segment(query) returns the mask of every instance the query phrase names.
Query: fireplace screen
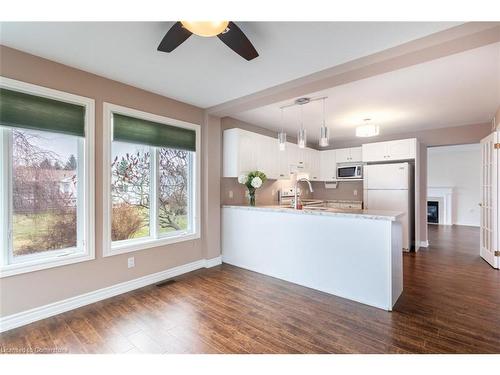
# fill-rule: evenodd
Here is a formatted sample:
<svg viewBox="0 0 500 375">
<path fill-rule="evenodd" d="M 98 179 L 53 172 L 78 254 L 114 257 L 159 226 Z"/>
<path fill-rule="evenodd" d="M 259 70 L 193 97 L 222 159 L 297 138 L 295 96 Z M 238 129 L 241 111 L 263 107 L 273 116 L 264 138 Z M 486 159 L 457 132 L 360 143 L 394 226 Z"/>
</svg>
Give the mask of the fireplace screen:
<svg viewBox="0 0 500 375">
<path fill-rule="evenodd" d="M 427 204 L 427 219 L 428 223 L 433 223 L 438 224 L 439 222 L 439 203 L 436 201 L 428 201 Z"/>
</svg>

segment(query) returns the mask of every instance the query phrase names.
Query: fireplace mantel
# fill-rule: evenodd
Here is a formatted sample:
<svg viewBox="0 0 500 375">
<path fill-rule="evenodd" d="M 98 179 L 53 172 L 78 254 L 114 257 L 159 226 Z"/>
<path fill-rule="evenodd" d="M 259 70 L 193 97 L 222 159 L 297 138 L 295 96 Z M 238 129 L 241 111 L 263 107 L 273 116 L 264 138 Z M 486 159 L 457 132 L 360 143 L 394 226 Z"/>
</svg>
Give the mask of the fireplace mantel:
<svg viewBox="0 0 500 375">
<path fill-rule="evenodd" d="M 446 225 L 452 225 L 453 201 L 454 187 L 428 187 L 427 192 L 427 200 L 431 201 L 435 200 L 441 203 L 440 204 L 439 210 L 443 213 L 443 218 L 442 223 L 440 219 L 439 224 Z M 441 206 L 442 202 L 442 208 Z"/>
</svg>

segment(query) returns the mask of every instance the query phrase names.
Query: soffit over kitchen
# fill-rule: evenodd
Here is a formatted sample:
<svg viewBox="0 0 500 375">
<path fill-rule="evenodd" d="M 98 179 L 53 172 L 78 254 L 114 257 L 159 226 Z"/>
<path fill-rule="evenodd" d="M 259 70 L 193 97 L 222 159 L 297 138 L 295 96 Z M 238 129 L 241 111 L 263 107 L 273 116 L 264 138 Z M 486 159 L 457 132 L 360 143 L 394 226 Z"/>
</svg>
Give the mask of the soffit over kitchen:
<svg viewBox="0 0 500 375">
<path fill-rule="evenodd" d="M 363 123 L 363 119 L 370 118 L 372 123 L 380 125 L 382 135 L 405 133 L 422 130 L 444 128 L 472 124 L 482 124 L 490 121 L 498 108 L 500 101 L 500 42 L 488 45 L 416 65 L 305 95 L 312 98 L 327 96 L 326 103 L 326 123 L 330 130 L 330 136 L 335 140 L 347 141 L 355 138 L 355 128 Z M 323 114 L 322 102 L 318 101 L 302 106 L 296 106 L 284 109 L 283 118 L 279 107 L 292 103 L 292 99 L 234 114 L 231 117 L 277 132 L 282 127 L 292 137 L 296 137 L 296 133 L 299 128 L 302 108 L 303 123 L 308 133 L 308 141 L 317 143 Z"/>
</svg>

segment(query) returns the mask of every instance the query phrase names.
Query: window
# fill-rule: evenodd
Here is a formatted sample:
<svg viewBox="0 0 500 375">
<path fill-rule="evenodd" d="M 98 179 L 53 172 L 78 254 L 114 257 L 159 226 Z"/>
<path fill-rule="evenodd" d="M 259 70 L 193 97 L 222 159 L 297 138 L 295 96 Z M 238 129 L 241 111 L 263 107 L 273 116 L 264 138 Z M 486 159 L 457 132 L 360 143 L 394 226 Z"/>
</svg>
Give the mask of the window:
<svg viewBox="0 0 500 375">
<path fill-rule="evenodd" d="M 93 239 L 89 230 L 93 221 L 93 196 L 92 153 L 94 100 L 8 79 L 0 78 L 0 152 L 1 158 L 0 197 L 0 239 L 3 251 L 0 261 L 1 277 L 87 260 L 94 257 Z"/>
<path fill-rule="evenodd" d="M 106 103 L 104 109 L 105 134 L 104 159 L 105 206 L 109 208 L 105 213 L 104 241 L 103 246 L 105 256 L 144 249 L 176 242 L 195 239 L 200 237 L 199 217 L 199 126 Z"/>
</svg>

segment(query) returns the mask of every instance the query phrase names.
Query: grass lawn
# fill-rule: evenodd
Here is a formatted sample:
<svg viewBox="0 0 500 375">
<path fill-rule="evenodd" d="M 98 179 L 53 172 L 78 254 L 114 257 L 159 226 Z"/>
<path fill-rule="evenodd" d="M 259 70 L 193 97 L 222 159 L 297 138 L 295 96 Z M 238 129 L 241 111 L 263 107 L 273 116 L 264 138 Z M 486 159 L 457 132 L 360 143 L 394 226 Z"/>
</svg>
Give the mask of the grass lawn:
<svg viewBox="0 0 500 375">
<path fill-rule="evenodd" d="M 136 207 L 143 219 L 142 227 L 131 236 L 130 239 L 134 239 L 139 238 L 146 237 L 150 235 L 149 221 L 149 209 L 142 207 Z M 187 229 L 188 223 L 187 215 L 178 216 L 176 221 L 178 225 L 179 225 L 181 229 Z M 159 234 L 164 234 L 175 231 L 175 229 L 170 227 L 165 228 L 161 227 L 159 229 Z"/>
<path fill-rule="evenodd" d="M 25 214 L 20 214 L 18 213 L 13 215 L 13 241 L 14 255 L 24 247 L 32 246 L 36 238 L 49 232 L 52 228 L 52 224 L 57 214 L 49 211 L 48 212 Z M 40 249 L 40 251 L 45 251 L 48 249 Z"/>
</svg>

